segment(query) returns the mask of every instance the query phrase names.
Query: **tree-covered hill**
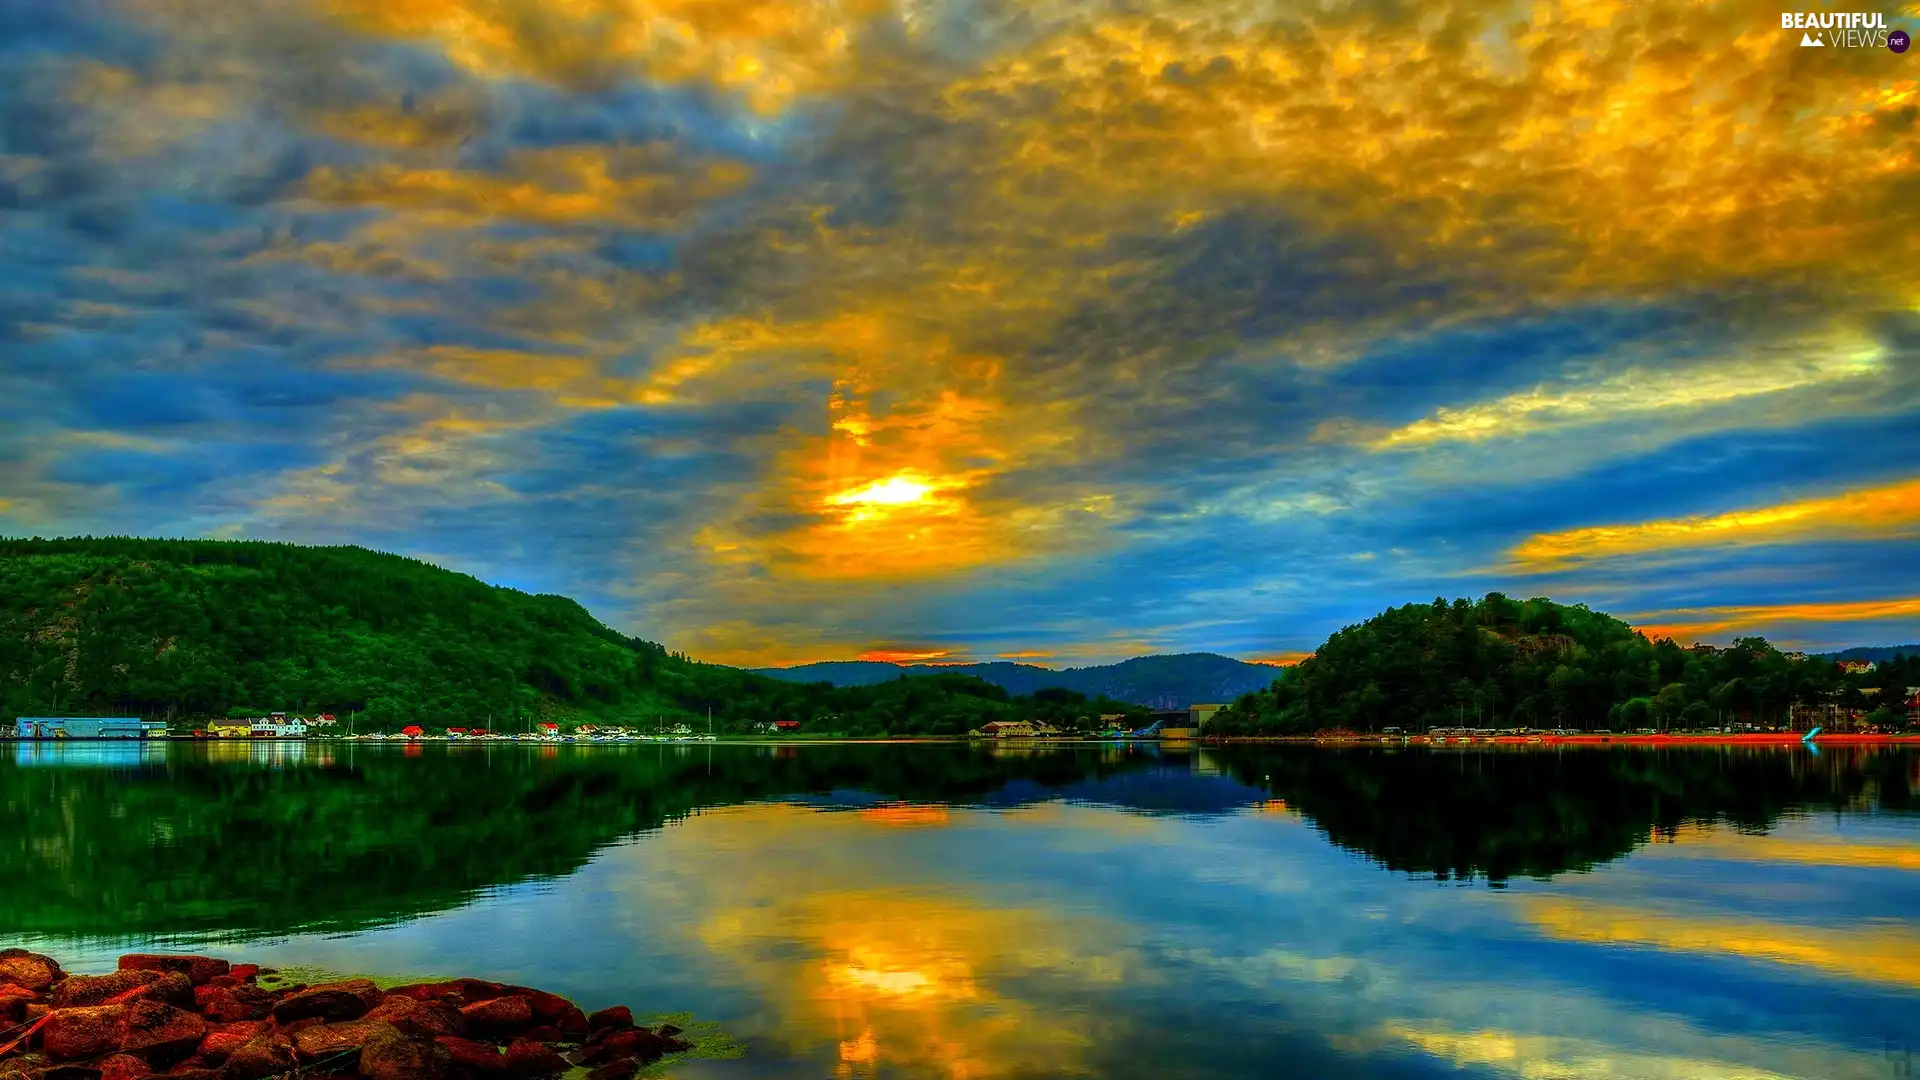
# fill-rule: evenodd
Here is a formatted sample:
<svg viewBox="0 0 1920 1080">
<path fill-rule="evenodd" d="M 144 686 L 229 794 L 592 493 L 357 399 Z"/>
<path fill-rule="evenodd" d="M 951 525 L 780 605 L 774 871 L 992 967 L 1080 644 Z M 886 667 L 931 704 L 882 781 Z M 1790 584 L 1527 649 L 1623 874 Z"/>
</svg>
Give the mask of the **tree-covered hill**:
<svg viewBox="0 0 1920 1080">
<path fill-rule="evenodd" d="M 403 725 L 486 725 L 514 731 L 540 720 L 634 723 L 713 716 L 717 731 L 740 731 L 762 721 L 800 719 L 805 730 L 853 734 L 960 733 L 993 719 L 1037 718 L 1060 722 L 1130 708 L 1061 691 L 1021 698 L 976 679 L 953 675 L 858 689 L 783 682 L 671 654 L 660 645 L 610 630 L 572 600 L 497 587 L 423 562 L 352 547 L 307 547 L 277 543 L 114 539 L 0 540 L 0 721 L 17 715 L 136 714 L 186 725 L 213 716 L 278 710 L 354 716 L 361 730 L 396 729 Z"/>
<path fill-rule="evenodd" d="M 1335 633 L 1314 653 L 1266 690 L 1247 695 L 1213 718 L 1210 731 L 1220 734 L 1305 734 L 1328 730 L 1375 731 L 1391 726 L 1414 732 L 1436 726 L 1640 729 L 1698 728 L 1732 722 L 1784 723 L 1793 704 L 1826 705 L 1869 713 L 1875 724 L 1900 726 L 1906 719 L 1896 704 L 1908 686 L 1920 685 L 1920 655 L 1882 663 L 1876 672 L 1848 678 L 1830 660 L 1784 654 L 1760 638 L 1742 638 L 1729 649 L 1684 648 L 1668 639 L 1650 640 L 1616 617 L 1543 599 L 1520 601 L 1493 592 L 1477 602 L 1463 599 L 1402 606 Z"/>
</svg>

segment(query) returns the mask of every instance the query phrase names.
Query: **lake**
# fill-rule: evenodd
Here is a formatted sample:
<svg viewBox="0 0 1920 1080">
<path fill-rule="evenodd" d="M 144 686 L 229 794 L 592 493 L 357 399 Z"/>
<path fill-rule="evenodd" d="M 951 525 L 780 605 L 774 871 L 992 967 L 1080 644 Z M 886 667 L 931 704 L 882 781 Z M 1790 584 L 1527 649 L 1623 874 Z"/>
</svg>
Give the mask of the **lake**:
<svg viewBox="0 0 1920 1080">
<path fill-rule="evenodd" d="M 471 975 L 553 989 L 591 1009 L 615 1003 L 707 1020 L 746 1051 L 736 1059 L 683 1061 L 670 1075 L 724 1078 L 1634 1078 L 1859 1078 L 1910 1075 L 1920 1051 L 1920 753 L 1776 749 L 1498 751 L 1156 746 L 766 745 L 0 744 L 0 947 L 25 944 L 81 971 L 104 970 L 125 950 L 193 950 L 271 964 L 397 975 Z"/>
</svg>

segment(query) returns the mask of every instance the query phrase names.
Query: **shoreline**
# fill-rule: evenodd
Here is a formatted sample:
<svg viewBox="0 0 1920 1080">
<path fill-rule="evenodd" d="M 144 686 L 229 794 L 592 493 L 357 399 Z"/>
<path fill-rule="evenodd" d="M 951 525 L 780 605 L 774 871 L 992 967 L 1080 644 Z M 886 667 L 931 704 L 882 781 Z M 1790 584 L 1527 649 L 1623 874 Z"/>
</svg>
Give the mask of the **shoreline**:
<svg viewBox="0 0 1920 1080">
<path fill-rule="evenodd" d="M 0 734 L 0 743 L 25 746 L 90 745 L 196 745 L 439 746 L 470 748 L 482 746 L 538 747 L 736 746 L 787 747 L 811 745 L 913 745 L 944 744 L 1030 748 L 1049 746 L 1154 746 L 1182 748 L 1261 744 L 1347 746 L 1572 748 L 1621 746 L 1667 748 L 1702 747 L 1920 747 L 1920 734 L 1822 733 L 1809 740 L 1800 732 L 1717 734 L 1451 735 L 1447 736 L 1350 734 L 1245 736 L 1206 736 L 1188 739 L 1165 739 L 1153 737 L 972 738 L 964 736 L 824 737 L 769 739 L 752 737 L 597 739 L 466 739 L 439 737 L 233 737 L 203 738 L 187 736 L 22 738 Z"/>
</svg>

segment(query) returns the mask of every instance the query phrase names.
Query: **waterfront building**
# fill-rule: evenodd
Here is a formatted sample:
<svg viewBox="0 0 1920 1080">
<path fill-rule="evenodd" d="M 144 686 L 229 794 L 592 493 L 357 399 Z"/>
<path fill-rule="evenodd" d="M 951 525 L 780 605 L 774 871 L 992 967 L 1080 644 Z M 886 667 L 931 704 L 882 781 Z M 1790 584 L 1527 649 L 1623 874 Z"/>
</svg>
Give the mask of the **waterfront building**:
<svg viewBox="0 0 1920 1080">
<path fill-rule="evenodd" d="M 249 738 L 252 734 L 252 724 L 230 721 L 228 722 L 216 722 L 210 725 L 208 729 L 209 735 L 214 738 Z"/>
<path fill-rule="evenodd" d="M 307 733 L 307 724 L 304 719 L 297 717 L 290 717 L 284 712 L 275 712 L 266 717 L 253 720 L 249 726 L 249 735 L 258 738 L 303 738 Z"/>
<path fill-rule="evenodd" d="M 1191 704 L 1188 709 L 1189 726 L 1197 730 L 1204 728 L 1213 715 L 1227 706 L 1223 704 Z"/>
<path fill-rule="evenodd" d="M 69 717 L 65 718 L 21 717 L 16 719 L 14 736 L 23 739 L 134 739 L 162 737 L 166 734 L 166 724 L 161 721 L 144 721 L 138 718 L 114 717 Z"/>
</svg>

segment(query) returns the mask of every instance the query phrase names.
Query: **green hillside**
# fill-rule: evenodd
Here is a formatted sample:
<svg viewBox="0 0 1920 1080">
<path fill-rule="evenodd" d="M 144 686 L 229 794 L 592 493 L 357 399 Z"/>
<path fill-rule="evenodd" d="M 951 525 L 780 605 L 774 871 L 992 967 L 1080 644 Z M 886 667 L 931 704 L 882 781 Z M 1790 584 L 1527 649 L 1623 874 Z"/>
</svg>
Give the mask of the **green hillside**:
<svg viewBox="0 0 1920 1080">
<path fill-rule="evenodd" d="M 1784 723 L 1793 704 L 1825 704 L 1869 713 L 1870 723 L 1897 728 L 1905 723 L 1904 709 L 1896 706 L 1906 686 L 1920 685 L 1920 656 L 1882 663 L 1875 673 L 1845 677 L 1829 659 L 1788 656 L 1760 638 L 1741 638 L 1729 649 L 1686 649 L 1669 640 L 1650 641 L 1616 617 L 1539 598 L 1519 602 L 1494 592 L 1479 601 L 1460 599 L 1395 607 L 1359 625 L 1344 628 L 1267 690 L 1244 696 L 1212 719 L 1212 733 L 1278 735 L 1334 731 L 1375 731 L 1391 726 L 1414 732 L 1433 726 L 1643 729 L 1695 729 L 1732 722 Z"/>
<path fill-rule="evenodd" d="M 572 600 L 505 589 L 419 561 L 350 547 L 317 548 L 275 543 L 120 539 L 0 540 L 0 721 L 18 715 L 135 714 L 189 726 L 210 717 L 275 710 L 354 716 L 358 730 L 479 723 L 514 731 L 539 720 L 650 723 L 713 716 L 718 731 L 743 731 L 764 720 L 797 719 L 810 731 L 856 734 L 960 733 L 992 719 L 1038 718 L 1062 721 L 1131 707 L 1058 692 L 1020 698 L 978 680 L 954 675 L 858 689 L 787 683 L 674 655 L 659 645 L 610 630 Z"/>
</svg>

